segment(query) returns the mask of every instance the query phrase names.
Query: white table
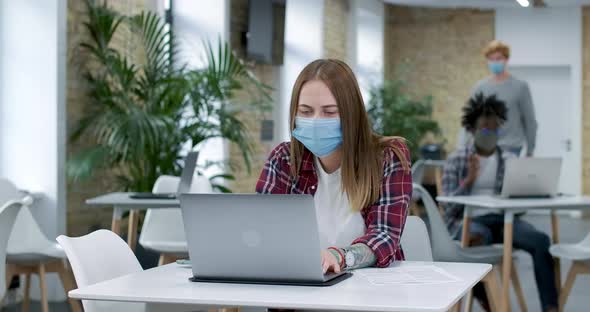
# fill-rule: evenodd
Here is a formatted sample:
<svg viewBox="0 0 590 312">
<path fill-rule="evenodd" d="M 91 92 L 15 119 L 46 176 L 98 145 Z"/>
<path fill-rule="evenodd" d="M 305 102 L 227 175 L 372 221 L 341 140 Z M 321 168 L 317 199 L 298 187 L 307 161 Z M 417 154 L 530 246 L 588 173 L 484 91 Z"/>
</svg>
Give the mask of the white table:
<svg viewBox="0 0 590 312">
<path fill-rule="evenodd" d="M 129 196 L 134 193 L 118 192 L 110 193 L 86 200 L 86 204 L 96 207 L 105 206 L 113 206 L 113 215 L 111 227 L 112 231 L 118 234 L 121 234 L 121 221 L 125 211 L 130 211 L 128 222 L 129 222 L 127 239 L 129 246 L 134 251 L 137 243 L 137 232 L 139 216 L 139 210 L 143 210 L 157 208 L 180 208 L 179 199 L 134 199 Z"/>
<path fill-rule="evenodd" d="M 232 307 L 251 307 L 362 311 L 447 311 L 492 269 L 490 264 L 440 263 L 429 263 L 441 268 L 458 278 L 458 281 L 434 284 L 405 284 L 377 285 L 370 283 L 367 278 L 358 272 L 348 279 L 334 286 L 328 287 L 306 287 L 236 284 L 194 283 L 187 280 L 192 274 L 191 269 L 173 263 L 68 292 L 69 296 L 76 299 L 93 300 L 137 302 L 175 305 L 187 304 L 193 309 L 215 306 Z M 403 262 L 394 265 L 406 267 L 425 264 L 418 262 Z"/>
<path fill-rule="evenodd" d="M 496 196 L 440 196 L 436 199 L 442 203 L 449 203 L 465 205 L 463 220 L 463 224 L 461 241 L 463 247 L 467 247 L 469 240 L 469 226 L 471 219 L 471 214 L 474 209 L 483 209 L 500 210 L 504 215 L 504 247 L 502 281 L 502 311 L 509 311 L 510 307 L 509 294 L 510 277 L 512 261 L 513 223 L 515 214 L 532 210 L 551 210 L 552 236 L 553 243 L 559 243 L 559 230 L 558 219 L 556 215 L 556 211 L 565 210 L 571 210 L 590 209 L 590 197 L 586 196 L 563 196 L 552 198 L 530 199 L 507 199 Z M 561 285 L 561 273 L 559 260 L 555 259 L 556 284 L 559 290 Z"/>
</svg>

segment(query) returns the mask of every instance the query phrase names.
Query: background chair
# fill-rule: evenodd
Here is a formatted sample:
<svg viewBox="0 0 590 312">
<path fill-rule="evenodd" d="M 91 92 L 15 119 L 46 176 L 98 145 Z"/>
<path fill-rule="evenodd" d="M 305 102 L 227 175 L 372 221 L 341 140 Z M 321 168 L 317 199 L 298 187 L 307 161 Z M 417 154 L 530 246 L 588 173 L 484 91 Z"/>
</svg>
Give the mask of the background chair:
<svg viewBox="0 0 590 312">
<path fill-rule="evenodd" d="M 423 220 L 415 216 L 408 216 L 402 233 L 401 242 L 406 261 L 433 261 L 431 245 L 426 225 Z"/>
<path fill-rule="evenodd" d="M 156 208 L 147 210 L 143 226 L 140 234 L 139 243 L 145 248 L 160 253 L 159 265 L 170 263 L 179 258 L 188 258 L 188 250 L 181 210 L 177 208 L 156 209 Z M 153 189 L 153 193 L 176 193 L 181 178 L 172 176 L 160 176 L 155 183 Z M 207 176 L 195 175 L 191 184 L 191 193 L 212 193 L 212 188 Z"/>
<path fill-rule="evenodd" d="M 62 246 L 70 262 L 78 287 L 88 286 L 96 283 L 125 275 L 142 271 L 142 268 L 135 256 L 125 241 L 113 232 L 106 230 L 99 230 L 81 237 L 73 238 L 61 235 L 57 239 L 58 243 Z M 92 301 L 82 300 L 85 312 L 114 311 L 132 311 L 141 312 L 145 311 L 145 304 L 116 302 L 96 301 Z"/>
<path fill-rule="evenodd" d="M 569 271 L 565 282 L 560 292 L 559 301 L 560 311 L 564 310 L 567 299 L 578 274 L 590 274 L 590 232 L 581 242 L 574 244 L 560 244 L 552 245 L 549 250 L 552 255 L 561 259 L 572 260 L 572 265 Z"/>
<path fill-rule="evenodd" d="M 67 262 L 66 255 L 61 247 L 55 242 L 49 240 L 42 232 L 38 224 L 32 215 L 30 209 L 32 199 L 28 205 L 24 205 L 18 215 L 10 236 L 7 248 L 7 262 L 10 267 L 10 278 L 15 275 L 25 275 L 25 279 L 23 305 L 23 311 L 28 311 L 29 302 L 31 274 L 38 274 L 41 291 L 41 304 L 43 312 L 49 311 L 48 304 L 46 282 L 46 273 L 57 273 L 62 282 L 63 287 L 66 293 L 70 290 L 76 288 Z M 72 311 L 81 311 L 80 303 L 75 300 L 68 299 Z"/>
<path fill-rule="evenodd" d="M 143 271 L 141 266 L 128 244 L 116 234 L 107 230 L 99 230 L 81 237 L 73 238 L 62 235 L 56 238 L 65 251 L 70 262 L 77 283 L 80 288 L 107 280 Z M 134 312 L 178 312 L 195 311 L 189 306 L 178 304 L 162 304 L 121 302 L 82 300 L 85 312 L 119 311 Z"/>
<path fill-rule="evenodd" d="M 492 246 L 486 246 L 463 248 L 454 242 L 449 233 L 437 206 L 432 198 L 427 191 L 420 185 L 414 183 L 413 188 L 414 195 L 421 198 L 424 204 L 429 221 L 430 230 L 432 241 L 432 250 L 434 261 L 453 262 L 478 263 L 488 263 L 493 265 L 493 269 L 482 281 L 484 285 L 490 306 L 492 311 L 498 311 L 499 297 L 498 269 L 502 262 L 503 253 L 502 249 Z M 527 310 L 526 304 L 518 276 L 513 268 L 512 277 L 512 283 L 522 312 Z M 467 299 L 467 310 L 470 311 L 472 299 L 470 292 Z"/>
<path fill-rule="evenodd" d="M 0 178 L 0 273 L 5 275 L 0 277 L 0 303 L 4 296 L 7 288 L 12 278 L 12 273 L 9 272 L 10 266 L 6 267 L 6 249 L 11 232 L 16 220 L 19 211 L 22 206 L 29 203 L 32 199 L 30 197 L 19 200 L 21 196 L 13 184 L 6 180 Z"/>
<path fill-rule="evenodd" d="M 442 195 L 442 174 L 445 162 L 446 161 L 440 160 L 420 159 L 413 163 L 411 170 L 413 183 L 418 184 L 424 186 L 424 177 L 428 169 L 433 169 L 432 173 L 434 174 L 434 181 L 436 189 L 436 195 Z M 412 215 L 420 215 L 420 212 L 416 203 L 419 199 L 414 196 L 410 207 L 410 211 Z"/>
</svg>

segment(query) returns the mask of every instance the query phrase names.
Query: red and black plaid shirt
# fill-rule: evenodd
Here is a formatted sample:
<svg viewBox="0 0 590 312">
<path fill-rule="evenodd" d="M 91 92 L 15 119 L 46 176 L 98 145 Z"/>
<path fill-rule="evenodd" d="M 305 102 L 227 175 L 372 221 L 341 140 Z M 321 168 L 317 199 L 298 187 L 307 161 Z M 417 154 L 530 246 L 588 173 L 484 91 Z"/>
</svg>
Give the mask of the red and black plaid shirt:
<svg viewBox="0 0 590 312">
<path fill-rule="evenodd" d="M 366 233 L 352 242 L 351 244 L 361 243 L 365 244 L 372 249 L 377 259 L 376 267 L 388 267 L 392 261 L 404 259 L 403 252 L 400 246 L 400 238 L 403 230 L 412 193 L 412 179 L 409 171 L 404 170 L 401 162 L 395 154 L 392 147 L 387 147 L 384 151 L 383 174 L 382 187 L 378 201 L 360 211 L 366 226 Z M 315 169 L 313 154 L 305 149 L 299 176 L 293 179 L 290 174 L 290 142 L 284 142 L 277 146 L 271 153 L 265 164 L 256 186 L 256 192 L 262 194 L 309 194 L 314 195 L 317 189 L 318 179 Z M 394 140 L 393 145 L 400 149 L 409 162 L 410 156 L 407 147 L 404 143 Z"/>
</svg>

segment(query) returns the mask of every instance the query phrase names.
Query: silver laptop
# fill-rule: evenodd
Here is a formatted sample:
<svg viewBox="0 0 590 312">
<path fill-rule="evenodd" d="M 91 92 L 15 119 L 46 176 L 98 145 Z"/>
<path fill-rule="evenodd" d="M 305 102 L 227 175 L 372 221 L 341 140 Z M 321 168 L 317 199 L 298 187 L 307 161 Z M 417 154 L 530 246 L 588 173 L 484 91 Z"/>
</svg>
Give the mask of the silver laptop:
<svg viewBox="0 0 590 312">
<path fill-rule="evenodd" d="M 192 182 L 198 158 L 198 152 L 189 152 L 184 159 L 184 166 L 182 171 L 178 188 L 176 193 L 162 193 L 140 192 L 134 193 L 130 195 L 131 198 L 138 199 L 174 199 L 178 197 L 176 195 L 189 192 Z"/>
<path fill-rule="evenodd" d="M 510 198 L 520 198 L 553 197 L 557 195 L 561 170 L 562 158 L 514 158 L 507 160 L 505 173 L 501 197 Z"/>
<path fill-rule="evenodd" d="M 181 194 L 180 202 L 192 267 L 193 275 L 192 281 L 203 282 L 246 283 L 284 285 L 327 286 L 335 284 L 349 277 L 350 273 L 324 275 L 322 269 L 320 243 L 313 199 L 312 195 L 271 195 L 249 194 Z"/>
</svg>

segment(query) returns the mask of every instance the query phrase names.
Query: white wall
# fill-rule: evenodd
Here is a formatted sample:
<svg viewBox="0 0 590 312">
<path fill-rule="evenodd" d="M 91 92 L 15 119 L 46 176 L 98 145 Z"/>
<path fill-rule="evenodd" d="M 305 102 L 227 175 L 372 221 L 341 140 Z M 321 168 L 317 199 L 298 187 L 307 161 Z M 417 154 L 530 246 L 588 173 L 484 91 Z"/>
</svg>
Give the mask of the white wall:
<svg viewBox="0 0 590 312">
<path fill-rule="evenodd" d="M 384 3 L 380 0 L 350 0 L 349 47 L 348 46 L 349 55 L 349 61 L 357 77 L 365 103 L 367 105 L 370 86 L 382 84 L 384 76 Z"/>
<path fill-rule="evenodd" d="M 572 141 L 571 158 L 566 159 L 575 170 L 570 170 L 574 175 L 574 179 L 570 179 L 571 193 L 581 194 L 581 172 L 582 158 L 581 154 L 582 138 L 581 134 L 582 98 L 582 24 L 580 7 L 571 7 L 567 8 L 525 9 L 496 9 L 495 25 L 496 38 L 509 44 L 511 48 L 510 66 L 517 67 L 533 67 L 564 66 L 569 67 L 571 74 L 571 89 L 572 109 L 568 112 L 570 123 L 562 125 L 571 127 Z M 539 127 L 545 127 L 558 126 L 539 123 Z"/>
<path fill-rule="evenodd" d="M 179 42 L 179 48 L 180 52 L 179 57 L 181 62 L 185 62 L 195 69 L 204 66 L 206 63 L 205 47 L 203 45 L 203 41 L 209 41 L 213 47 L 217 47 L 218 39 L 229 42 L 229 0 L 218 0 L 214 1 L 206 0 L 174 0 L 172 9 L 173 11 L 173 25 L 175 33 Z M 199 163 L 203 164 L 207 161 L 223 161 L 227 155 L 228 147 L 222 139 L 210 139 L 200 148 Z M 204 174 L 209 176 L 215 174 L 218 170 L 213 168 Z"/>
<path fill-rule="evenodd" d="M 67 1 L 21 0 L 23 1 L 0 1 L 0 158 L 0 176 L 8 178 L 21 188 L 45 193 L 44 198 L 34 206 L 33 212 L 44 233 L 51 239 L 65 232 L 65 214 L 66 210 L 64 165 L 65 161 L 65 80 Z M 60 288 L 50 287 L 50 296 L 66 298 Z M 57 285 L 53 276 L 51 285 Z M 38 287 L 33 287 L 33 296 Z"/>
<path fill-rule="evenodd" d="M 284 45 L 284 62 L 281 71 L 281 91 L 279 101 L 279 119 L 276 123 L 279 134 L 279 139 L 283 141 L 290 140 L 289 125 L 289 109 L 292 89 L 298 75 L 307 64 L 316 59 L 323 57 L 323 28 L 324 0 L 297 0 L 297 1 L 286 1 Z"/>
<path fill-rule="evenodd" d="M 204 47 L 202 45 L 203 40 L 208 40 L 213 44 L 217 44 L 217 39 L 229 40 L 229 0 L 220 0 L 216 1 L 202 0 L 174 0 L 172 9 L 174 30 L 180 45 L 180 57 L 181 61 L 186 62 L 191 66 L 196 67 L 202 67 L 205 63 Z"/>
</svg>

